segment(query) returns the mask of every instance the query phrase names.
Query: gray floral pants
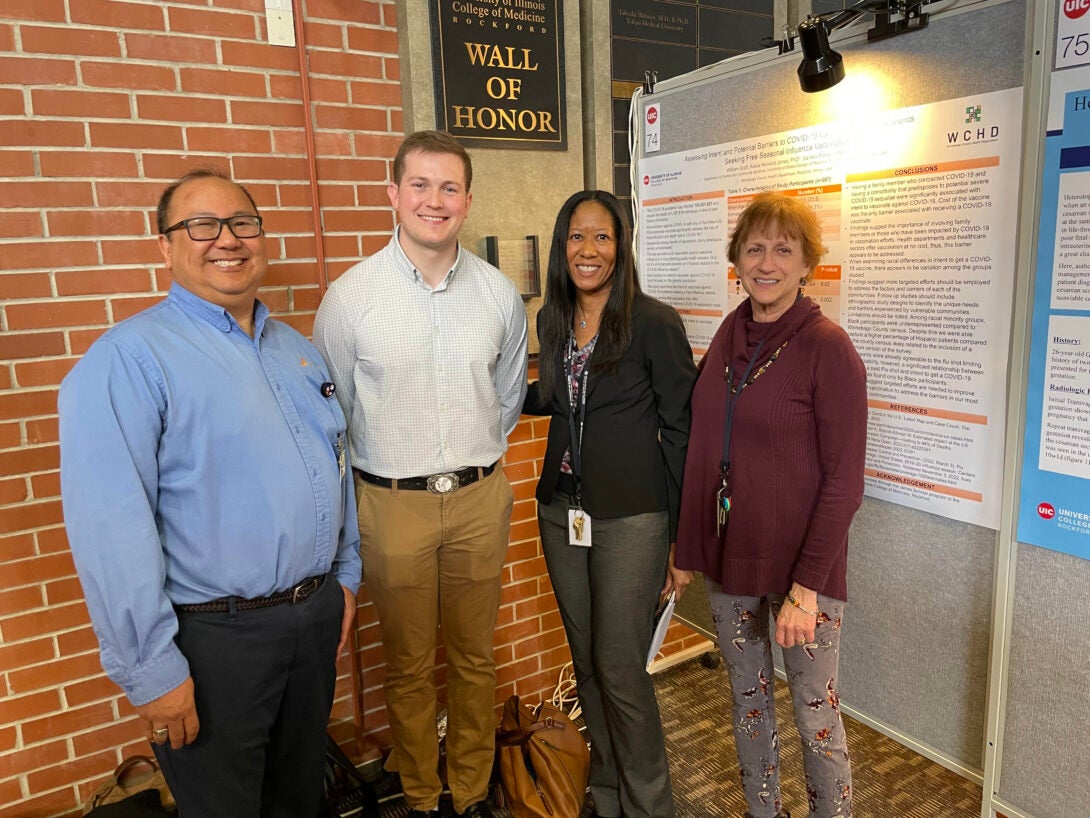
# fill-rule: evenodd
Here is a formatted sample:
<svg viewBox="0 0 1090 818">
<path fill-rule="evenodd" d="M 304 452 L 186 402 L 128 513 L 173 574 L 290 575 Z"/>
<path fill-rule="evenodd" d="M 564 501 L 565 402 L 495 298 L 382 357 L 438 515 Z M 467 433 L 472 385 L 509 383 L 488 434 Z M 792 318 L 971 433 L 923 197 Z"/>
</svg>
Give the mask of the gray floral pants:
<svg viewBox="0 0 1090 818">
<path fill-rule="evenodd" d="M 733 702 L 733 728 L 742 784 L 751 818 L 772 818 L 780 812 L 779 743 L 773 696 L 774 671 L 770 638 L 770 619 L 778 615 L 784 596 L 776 593 L 762 598 L 725 595 L 719 585 L 709 580 L 706 585 L 721 649 L 729 669 Z M 794 707 L 795 722 L 801 738 L 810 818 L 851 818 L 851 772 L 845 732 L 840 715 L 837 687 L 840 631 L 845 602 L 818 595 L 819 615 L 813 642 L 783 650 L 785 669 Z"/>
</svg>

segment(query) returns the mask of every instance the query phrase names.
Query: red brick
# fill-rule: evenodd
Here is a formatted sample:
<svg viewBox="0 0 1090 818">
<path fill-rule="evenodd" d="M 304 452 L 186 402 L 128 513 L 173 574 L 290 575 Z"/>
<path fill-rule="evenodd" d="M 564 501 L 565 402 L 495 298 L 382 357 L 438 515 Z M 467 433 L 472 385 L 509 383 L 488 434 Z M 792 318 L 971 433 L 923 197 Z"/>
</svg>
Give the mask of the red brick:
<svg viewBox="0 0 1090 818">
<path fill-rule="evenodd" d="M 40 390 L 14 393 L 0 393 L 0 419 L 23 418 L 33 416 L 49 414 L 56 414 L 56 390 Z M 4 470 L 0 467 L 0 473 L 14 474 L 18 472 Z M 11 453 L 0 453 L 0 457 L 4 457 Z"/>
<path fill-rule="evenodd" d="M 293 100 L 301 102 L 302 96 L 301 81 L 299 75 L 269 75 L 270 97 L 283 101 Z M 343 94 L 346 90 L 347 84 L 343 80 L 338 83 L 334 81 L 325 81 L 331 86 L 340 86 Z M 320 97 L 315 90 L 314 79 L 310 84 L 312 100 Z"/>
<path fill-rule="evenodd" d="M 319 158 L 317 162 L 319 179 L 325 180 L 343 180 L 348 181 L 382 179 L 385 175 L 385 161 L 375 159 L 346 159 L 342 158 L 328 159 Z M 393 156 L 396 150 L 398 142 L 394 141 L 392 150 L 389 155 Z M 387 197 L 386 205 L 390 205 Z"/>
<path fill-rule="evenodd" d="M 193 94 L 229 95 L 231 98 L 252 97 L 264 98 L 269 96 L 265 74 L 227 68 L 182 68 L 180 70 L 181 89 L 184 93 Z"/>
<path fill-rule="evenodd" d="M 66 85 L 73 86 L 77 84 L 76 65 L 74 60 L 47 59 L 38 57 L 0 56 L 0 74 L 5 85 Z"/>
<path fill-rule="evenodd" d="M 14 698 L 8 697 L 0 698 L 0 724 L 11 724 L 48 713 L 57 711 L 61 705 L 58 691 L 51 690 Z M 26 739 L 24 734 L 24 743 L 28 743 Z"/>
<path fill-rule="evenodd" d="M 319 201 L 322 208 L 354 206 L 356 201 L 354 186 L 346 184 L 328 183 L 320 180 L 319 187 Z M 319 161 L 319 180 L 323 179 L 321 163 Z"/>
<path fill-rule="evenodd" d="M 70 25 L 62 27 L 41 27 L 22 25 L 20 29 L 23 53 L 41 53 L 78 56 L 121 57 L 121 50 L 119 32 L 115 30 L 84 28 Z"/>
<path fill-rule="evenodd" d="M 4 565 L 4 580 L 10 588 L 57 580 L 60 577 L 70 577 L 75 575 L 75 566 L 72 562 L 72 554 L 48 554 L 44 556 L 36 556 L 28 560 L 22 560 Z M 10 639 L 10 634 L 4 634 Z"/>
<path fill-rule="evenodd" d="M 41 744 L 9 754 L 0 755 L 0 778 L 5 778 L 49 766 L 57 766 L 69 758 L 66 741 L 62 739 L 47 743 Z"/>
<path fill-rule="evenodd" d="M 40 770 L 26 775 L 27 787 L 32 794 L 47 792 L 72 783 L 70 782 L 102 774 L 103 769 L 109 769 L 110 765 L 116 764 L 116 750 L 112 748 L 99 754 L 73 760 L 60 767 L 46 767 Z"/>
<path fill-rule="evenodd" d="M 77 735 L 71 738 L 74 751 L 79 755 L 116 748 L 126 744 L 139 742 L 141 746 L 136 754 L 146 754 L 147 743 L 139 720 L 134 718 L 123 722 L 109 724 L 90 732 Z M 134 753 L 122 751 L 122 755 L 126 757 Z M 117 692 L 117 687 L 103 678 Z"/>
<path fill-rule="evenodd" d="M 389 242 L 389 236 L 361 236 L 360 244 L 361 248 L 360 256 L 367 257 L 376 253 L 385 247 Z"/>
<path fill-rule="evenodd" d="M 92 185 L 86 182 L 22 181 L 0 182 L 0 198 L 4 203 L 4 207 L 27 207 L 31 208 L 52 207 L 93 207 Z M 13 264 L 5 248 L 5 267 L 10 269 L 20 266 Z"/>
<path fill-rule="evenodd" d="M 8 670 L 7 675 L 10 690 L 17 695 L 38 690 L 54 688 L 70 680 L 87 677 L 101 672 L 101 666 L 96 652 L 52 660 L 44 664 L 12 666 L 17 669 Z"/>
<path fill-rule="evenodd" d="M 357 105 L 400 107 L 402 100 L 401 85 L 396 82 L 351 82 L 352 102 Z"/>
<path fill-rule="evenodd" d="M 63 236 L 74 236 L 143 235 L 148 231 L 144 211 L 99 210 L 79 211 L 51 211 L 47 216 L 50 235 L 54 237 Z"/>
<path fill-rule="evenodd" d="M 8 117 L 22 117 L 26 111 L 24 96 L 22 90 L 11 88 L 0 89 L 0 115 Z"/>
<path fill-rule="evenodd" d="M 384 72 L 385 79 L 395 82 L 399 82 L 401 78 L 400 63 L 397 58 L 389 58 L 383 60 Z M 396 122 L 391 122 L 391 127 L 396 131 L 401 132 L 403 129 L 400 120 L 400 112 L 397 112 L 399 116 Z"/>
<path fill-rule="evenodd" d="M 334 51 L 313 50 L 309 55 L 309 66 L 313 75 L 327 75 L 335 77 L 373 78 L 381 78 L 382 68 L 382 60 L 378 57 Z"/>
<path fill-rule="evenodd" d="M 22 2 L 18 0 L 7 0 L 0 4 L 0 17 L 18 20 L 25 20 L 65 22 L 65 5 L 64 0 L 36 0 L 32 3 Z"/>
<path fill-rule="evenodd" d="M 307 178 L 307 166 L 304 159 L 284 158 L 272 156 L 236 156 L 234 160 L 235 178 L 242 180 L 286 180 L 293 179 L 302 180 Z"/>
<path fill-rule="evenodd" d="M 268 130 L 252 128 L 246 129 L 226 126 L 217 128 L 197 127 L 190 127 L 186 129 L 187 142 L 190 150 L 211 152 L 268 154 L 271 149 L 271 142 Z"/>
<path fill-rule="evenodd" d="M 70 550 L 66 532 L 63 526 L 57 526 L 52 528 L 40 529 L 36 532 L 36 536 L 39 552 L 44 555 L 53 554 L 66 553 Z M 74 573 L 74 567 L 72 572 L 68 572 L 69 574 Z"/>
<path fill-rule="evenodd" d="M 144 177 L 148 179 L 160 179 L 172 181 L 179 178 L 193 168 L 199 166 L 214 166 L 229 172 L 229 161 L 225 157 L 191 153 L 179 154 L 159 154 L 144 152 L 143 157 Z M 149 205 L 157 201 L 158 195 L 152 199 L 148 199 Z M 161 191 L 163 185 L 157 185 Z M 152 192 L 150 186 L 147 192 Z"/>
<path fill-rule="evenodd" d="M 8 590 L 0 591 L 0 616 L 8 616 L 41 607 L 44 604 L 40 586 L 36 585 Z M 3 546 L 0 542 L 0 560 L 3 556 Z"/>
<path fill-rule="evenodd" d="M 44 473 L 32 475 L 30 479 L 31 483 L 31 490 L 35 499 L 46 499 L 60 496 L 60 482 L 59 471 Z"/>
<path fill-rule="evenodd" d="M 121 62 L 82 62 L 81 67 L 81 75 L 84 86 L 116 88 L 134 91 L 145 90 L 176 91 L 177 81 L 174 69 L 162 66 L 140 65 L 139 70 L 135 70 L 132 64 Z"/>
<path fill-rule="evenodd" d="M 31 151 L 5 150 L 0 150 L 0 177 L 32 176 L 35 174 L 34 155 Z"/>
<path fill-rule="evenodd" d="M 397 28 L 397 14 L 395 4 L 384 4 L 381 10 L 382 17 L 381 24 L 390 28 Z"/>
<path fill-rule="evenodd" d="M 56 606 L 44 611 L 31 612 L 5 619 L 2 623 L 5 639 L 21 639 L 51 633 L 55 633 L 69 628 L 87 625 L 89 621 L 86 606 L 82 603 L 63 606 Z M 29 739 L 24 732 L 24 739 Z"/>
<path fill-rule="evenodd" d="M 33 115 L 41 117 L 59 117 L 129 119 L 132 115 L 131 103 L 127 95 L 117 93 L 50 89 L 33 89 L 31 96 Z"/>
<path fill-rule="evenodd" d="M 304 33 L 308 47 L 315 48 L 344 48 L 344 28 L 340 25 L 333 25 L 316 22 L 308 18 L 304 23 Z M 308 6 L 308 16 L 312 12 Z"/>
<path fill-rule="evenodd" d="M 34 539 L 33 534 L 27 533 L 0 537 L 0 563 L 27 558 L 35 555 Z M 6 614 L 10 610 L 0 607 L 0 615 Z M 36 596 L 40 605 L 41 594 L 37 592 Z"/>
<path fill-rule="evenodd" d="M 64 146 L 83 147 L 86 143 L 84 124 L 76 122 L 41 121 L 20 121 L 17 125 L 0 128 L 0 146 L 21 146 L 25 145 L 42 146 Z M 0 59 L 0 75 L 3 71 L 2 59 Z"/>
<path fill-rule="evenodd" d="M 7 505 L 24 501 L 30 496 L 26 479 L 23 477 L 12 477 L 14 478 L 0 479 L 0 505 Z M 0 667 L 5 667 L 1 662 Z"/>
<path fill-rule="evenodd" d="M 86 330 L 70 330 L 68 334 L 72 353 L 81 355 L 87 351 L 94 342 L 98 338 L 106 331 L 106 327 Z"/>
<path fill-rule="evenodd" d="M 371 2 L 359 2 L 345 3 L 341 0 L 308 0 L 307 7 L 307 18 L 312 19 L 321 19 L 373 25 L 381 23 L 380 3 Z"/>
<path fill-rule="evenodd" d="M 98 261 L 98 254 L 92 241 L 24 241 L 7 243 L 4 247 L 4 263 L 13 268 L 34 269 L 53 267 L 93 264 Z M 9 327 L 13 329 L 25 328 L 13 324 Z M 9 306 L 9 316 L 13 309 Z"/>
<path fill-rule="evenodd" d="M 126 50 L 128 58 L 174 63 L 217 64 L 215 41 L 209 38 L 180 36 L 172 33 L 164 35 L 152 34 L 130 34 L 126 34 Z"/>
<path fill-rule="evenodd" d="M 52 443 L 58 442 L 58 422 L 56 417 L 42 419 L 31 419 L 26 421 L 27 444 Z"/>
<path fill-rule="evenodd" d="M 102 178 L 133 177 L 140 176 L 136 156 L 130 151 L 65 151 L 61 152 L 41 151 L 40 156 L 41 174 L 45 177 L 79 177 Z"/>
<path fill-rule="evenodd" d="M 13 532 L 32 529 L 44 525 L 56 524 L 62 521 L 61 507 L 58 499 L 46 502 L 36 503 L 30 503 L 0 508 L 0 529 Z M 5 629 L 5 638 L 10 636 Z"/>
<path fill-rule="evenodd" d="M 76 788 L 72 786 L 66 786 L 48 793 L 19 802 L 20 811 L 19 815 L 29 818 L 42 818 L 46 816 L 58 816 L 58 818 L 78 818 L 80 812 L 78 808 L 80 802 Z"/>
<path fill-rule="evenodd" d="M 93 627 L 89 626 L 60 634 L 57 637 L 58 648 L 62 656 L 72 656 L 92 652 L 97 657 L 98 643 Z"/>
<path fill-rule="evenodd" d="M 11 273 L 0 273 L 0 301 L 11 299 L 46 298 L 51 297 L 51 288 L 48 273 L 29 273 L 25 274 Z M 4 214 L 0 213 L 0 226 L 5 223 Z"/>
<path fill-rule="evenodd" d="M 44 303 L 8 304 L 5 309 L 9 329 L 13 330 L 61 327 L 102 324 L 106 321 L 105 303 L 101 300 L 79 301 L 68 301 L 54 299 Z"/>
<path fill-rule="evenodd" d="M 95 188 L 98 195 L 98 206 L 106 208 L 119 207 L 131 207 L 148 208 L 149 213 L 157 202 L 164 185 L 157 182 L 148 182 L 130 181 L 126 182 L 96 181 Z M 155 218 L 151 217 L 152 223 Z"/>
<path fill-rule="evenodd" d="M 171 96 L 154 96 L 138 95 L 137 100 L 140 120 L 153 120 L 187 122 L 225 123 L 227 107 L 225 100 L 190 96 L 182 98 Z"/>
<path fill-rule="evenodd" d="M 140 149 L 151 148 L 166 148 L 179 149 L 183 148 L 182 129 L 176 126 L 142 124 L 138 123 L 97 123 L 93 122 L 88 124 L 92 144 L 96 147 L 107 147 Z"/>
<path fill-rule="evenodd" d="M 164 9 L 160 4 L 132 3 L 119 2 L 115 0 L 69 0 L 69 7 L 72 22 L 102 25 L 105 20 L 107 25 L 115 25 L 126 30 L 142 30 L 164 31 L 166 27 Z"/>
<path fill-rule="evenodd" d="M 122 269 L 97 269 L 62 271 L 54 274 L 54 279 L 59 296 L 147 292 L 152 289 L 153 284 L 151 276 L 146 268 Z"/>
<path fill-rule="evenodd" d="M 347 31 L 348 37 L 348 48 L 355 51 L 377 52 L 388 54 L 398 54 L 398 36 L 396 31 L 361 27 L 349 27 Z"/>
<path fill-rule="evenodd" d="M 0 645 L 0 667 L 12 669 L 7 673 L 18 672 L 16 669 L 47 662 L 56 658 L 56 654 L 52 638 L 41 638 L 14 644 L 9 643 Z M 0 772 L 0 778 L 4 777 L 4 773 Z"/>
<path fill-rule="evenodd" d="M 101 241 L 102 260 L 104 264 L 123 266 L 162 263 L 162 257 L 157 244 L 152 238 L 142 236 L 134 239 L 125 239 L 105 240 Z"/>
<path fill-rule="evenodd" d="M 238 66 L 249 69 L 275 69 L 289 71 L 298 70 L 298 61 L 295 49 L 271 47 L 264 43 L 237 42 L 225 40 L 221 42 L 222 64 L 226 66 Z"/>
<path fill-rule="evenodd" d="M 35 211 L 9 211 L 0 211 L 0 239 L 7 238 L 20 238 L 39 237 L 43 236 L 42 220 L 40 214 Z M 0 290 L 13 286 L 11 282 L 5 284 L 0 281 Z M 0 293 L 0 298 L 6 297 Z"/>
<path fill-rule="evenodd" d="M 14 777 L 0 782 L 0 807 L 5 804 L 14 804 L 22 800 L 22 793 L 20 780 Z M 14 746 L 16 731 L 13 727 L 0 729 L 0 741 L 9 739 L 13 748 Z M 7 749 L 6 745 L 0 744 L 0 752 Z"/>
<path fill-rule="evenodd" d="M 232 100 L 231 105 L 231 119 L 233 123 L 240 125 L 281 126 L 302 127 L 304 120 L 304 111 L 300 104 L 291 102 L 283 103 L 268 101 L 261 102 L 238 100 Z"/>
<path fill-rule="evenodd" d="M 253 37 L 256 39 L 258 29 L 254 14 L 247 14 L 217 11 L 210 8 L 190 9 L 179 7 L 170 7 L 168 14 L 170 31 L 221 37 L 228 31 L 233 38 Z M 205 62 L 215 63 L 214 59 Z"/>
<path fill-rule="evenodd" d="M 58 385 L 63 378 L 76 363 L 77 358 L 65 358 L 40 361 L 34 361 L 17 364 L 15 368 L 16 378 L 21 387 L 50 386 Z"/>
<path fill-rule="evenodd" d="M 364 131 L 383 130 L 386 126 L 386 111 L 358 106 L 344 106 L 318 105 L 316 112 L 315 119 L 317 127 L 339 130 Z"/>
<path fill-rule="evenodd" d="M 64 699 L 69 706 L 77 706 L 97 701 L 116 699 L 120 694 L 120 688 L 103 674 L 91 679 L 78 681 L 63 686 Z M 77 749 L 77 753 L 85 752 Z"/>
<path fill-rule="evenodd" d="M 0 449 L 11 448 L 20 445 L 21 440 L 20 425 L 16 422 L 11 423 L 0 423 Z"/>
<path fill-rule="evenodd" d="M 44 585 L 46 596 L 47 605 L 55 605 L 82 600 L 83 596 L 82 587 L 77 577 L 69 577 L 48 582 Z M 66 654 L 73 651 L 65 651 Z"/>
<path fill-rule="evenodd" d="M 112 314 L 114 321 L 118 322 L 137 314 L 159 303 L 165 296 L 165 294 L 133 298 L 115 298 L 110 300 Z"/>
</svg>

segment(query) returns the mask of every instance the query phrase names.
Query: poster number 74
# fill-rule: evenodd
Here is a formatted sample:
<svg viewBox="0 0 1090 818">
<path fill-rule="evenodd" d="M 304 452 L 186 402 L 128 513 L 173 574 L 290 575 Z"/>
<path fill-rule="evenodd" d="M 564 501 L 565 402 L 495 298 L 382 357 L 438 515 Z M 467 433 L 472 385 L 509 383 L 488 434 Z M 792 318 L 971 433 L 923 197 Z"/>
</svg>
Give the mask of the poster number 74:
<svg viewBox="0 0 1090 818">
<path fill-rule="evenodd" d="M 656 152 L 660 149 L 660 139 L 661 117 L 660 107 L 658 103 L 652 103 L 646 107 L 644 116 L 645 120 L 645 124 L 644 154 Z"/>
</svg>

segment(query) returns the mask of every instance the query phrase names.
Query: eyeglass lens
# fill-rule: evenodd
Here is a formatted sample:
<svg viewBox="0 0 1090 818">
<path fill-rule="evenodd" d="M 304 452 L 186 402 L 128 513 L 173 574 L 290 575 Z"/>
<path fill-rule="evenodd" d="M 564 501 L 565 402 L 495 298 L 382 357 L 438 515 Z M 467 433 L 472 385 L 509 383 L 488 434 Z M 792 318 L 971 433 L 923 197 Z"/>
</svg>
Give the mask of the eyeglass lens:
<svg viewBox="0 0 1090 818">
<path fill-rule="evenodd" d="M 261 232 L 261 219 L 257 216 L 237 216 L 232 218 L 222 219 L 207 217 L 188 219 L 184 223 L 190 238 L 197 241 L 218 239 L 224 225 L 238 238 L 253 238 L 259 236 Z"/>
</svg>

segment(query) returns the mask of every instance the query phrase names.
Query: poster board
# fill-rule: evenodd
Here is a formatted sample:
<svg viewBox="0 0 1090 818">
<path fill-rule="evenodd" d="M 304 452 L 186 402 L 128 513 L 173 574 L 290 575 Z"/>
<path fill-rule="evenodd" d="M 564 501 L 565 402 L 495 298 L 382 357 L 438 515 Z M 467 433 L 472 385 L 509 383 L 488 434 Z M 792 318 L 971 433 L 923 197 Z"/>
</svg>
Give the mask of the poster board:
<svg viewBox="0 0 1090 818">
<path fill-rule="evenodd" d="M 983 762 L 989 632 L 997 534 L 988 526 L 868 497 L 853 526 L 849 551 L 849 597 L 842 644 L 841 689 L 843 700 L 852 711 L 951 767 L 978 774 Z M 1015 0 L 1005 3 L 981 3 L 934 14 L 927 30 L 867 45 L 860 33 L 831 38 L 844 57 L 848 73 L 886 77 L 884 110 L 911 108 L 1021 87 L 1026 6 Z M 827 94 L 802 95 L 795 75 L 799 54 L 758 54 L 661 83 L 645 102 L 657 104 L 658 158 L 816 127 L 834 120 Z M 677 613 L 707 628 L 706 604 L 685 596 Z M 983 30 L 989 33 L 988 49 L 966 48 Z M 926 656 L 928 673 L 919 674 L 920 658 Z M 941 623 L 940 637 L 930 624 Z M 1017 211 L 1016 197 L 1007 206 Z"/>
</svg>

